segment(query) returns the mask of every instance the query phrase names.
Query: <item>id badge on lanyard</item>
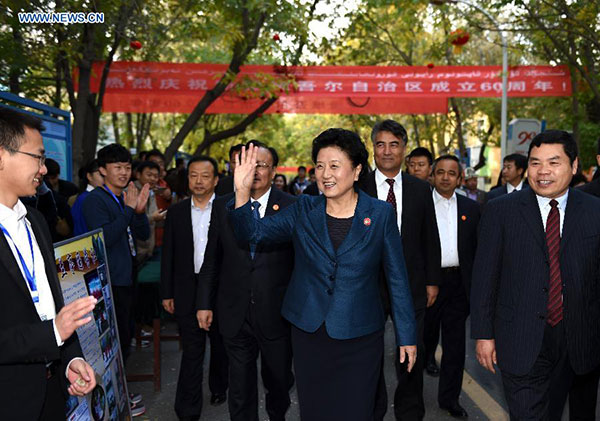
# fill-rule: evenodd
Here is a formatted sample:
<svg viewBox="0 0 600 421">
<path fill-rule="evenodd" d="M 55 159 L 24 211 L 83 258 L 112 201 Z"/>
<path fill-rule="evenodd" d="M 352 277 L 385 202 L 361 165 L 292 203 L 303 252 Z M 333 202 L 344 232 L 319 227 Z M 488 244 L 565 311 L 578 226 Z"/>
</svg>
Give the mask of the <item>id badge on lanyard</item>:
<svg viewBox="0 0 600 421">
<path fill-rule="evenodd" d="M 0 229 L 4 234 L 13 244 L 22 267 L 27 284 L 28 284 L 32 299 L 35 304 L 39 303 L 39 296 L 35 274 L 35 266 L 34 253 L 31 234 L 27 225 L 24 221 L 28 237 L 29 244 L 31 253 L 32 263 L 32 271 L 30 271 L 26 264 L 24 259 L 16 243 L 11 236 L 4 226 L 0 223 Z"/>
<path fill-rule="evenodd" d="M 128 242 L 131 254 L 134 258 L 137 255 L 134 241 L 131 229 L 130 228 L 128 224 L 127 229 Z M 107 187 L 109 186 L 104 185 L 103 187 L 110 193 L 113 198 L 117 203 L 122 212 L 124 212 L 124 208 L 121 203 L 113 192 Z"/>
</svg>

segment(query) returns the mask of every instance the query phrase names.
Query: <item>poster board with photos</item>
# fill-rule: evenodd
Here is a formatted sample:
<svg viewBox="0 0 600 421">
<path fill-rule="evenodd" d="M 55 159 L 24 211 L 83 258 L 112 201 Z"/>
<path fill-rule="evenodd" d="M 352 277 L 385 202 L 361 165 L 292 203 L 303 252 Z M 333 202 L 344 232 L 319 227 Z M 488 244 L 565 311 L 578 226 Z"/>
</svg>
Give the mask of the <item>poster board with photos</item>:
<svg viewBox="0 0 600 421">
<path fill-rule="evenodd" d="M 93 311 L 93 321 L 77 329 L 77 333 L 84 357 L 94 370 L 97 384 L 94 390 L 83 398 L 70 396 L 67 402 L 66 417 L 68 421 L 86 420 L 101 421 L 119 421 L 131 419 L 128 401 L 128 394 L 115 314 L 109 273 L 104 242 L 103 231 L 99 229 L 54 245 L 56 267 L 63 294 L 65 304 L 86 296 L 93 295 L 98 301 Z"/>
</svg>

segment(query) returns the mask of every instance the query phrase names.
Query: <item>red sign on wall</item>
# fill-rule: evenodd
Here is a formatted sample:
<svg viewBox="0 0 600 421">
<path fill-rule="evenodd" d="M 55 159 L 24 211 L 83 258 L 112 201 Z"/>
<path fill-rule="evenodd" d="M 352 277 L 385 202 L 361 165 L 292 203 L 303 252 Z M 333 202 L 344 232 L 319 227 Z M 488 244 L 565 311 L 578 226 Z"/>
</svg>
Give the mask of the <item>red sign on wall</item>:
<svg viewBox="0 0 600 421">
<path fill-rule="evenodd" d="M 248 81 L 268 80 L 271 91 L 275 90 L 280 99 L 266 112 L 293 113 L 377 114 L 386 113 L 446 113 L 448 97 L 500 97 L 502 92 L 501 66 L 442 66 L 430 68 L 423 66 L 298 66 L 292 67 L 248 65 L 243 67 L 237 78 L 223 95 L 208 109 L 209 113 L 221 113 L 242 114 L 251 112 L 264 101 L 264 92 L 259 94 L 255 84 L 239 89 Z M 113 62 L 107 79 L 104 101 L 104 112 L 168 112 L 189 113 L 208 90 L 212 89 L 227 69 L 227 65 L 211 64 L 134 62 Z M 517 66 L 509 69 L 508 95 L 514 97 L 553 96 L 568 96 L 571 92 L 569 73 L 565 66 Z M 97 92 L 103 63 L 95 63 L 91 84 L 93 92 Z"/>
</svg>

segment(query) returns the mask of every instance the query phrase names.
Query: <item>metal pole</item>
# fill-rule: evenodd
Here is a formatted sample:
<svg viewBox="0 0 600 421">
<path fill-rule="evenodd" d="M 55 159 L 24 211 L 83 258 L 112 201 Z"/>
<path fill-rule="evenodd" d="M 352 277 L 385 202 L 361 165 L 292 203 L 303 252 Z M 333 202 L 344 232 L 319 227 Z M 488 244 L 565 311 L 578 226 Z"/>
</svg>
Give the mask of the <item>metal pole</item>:
<svg viewBox="0 0 600 421">
<path fill-rule="evenodd" d="M 502 86 L 501 109 L 501 160 L 506 156 L 507 146 L 507 103 L 508 81 L 508 58 L 507 41 L 500 25 L 488 11 L 477 4 L 466 0 L 452 0 L 453 3 L 463 3 L 472 7 L 480 11 L 496 26 L 500 35 L 502 46 Z"/>
</svg>

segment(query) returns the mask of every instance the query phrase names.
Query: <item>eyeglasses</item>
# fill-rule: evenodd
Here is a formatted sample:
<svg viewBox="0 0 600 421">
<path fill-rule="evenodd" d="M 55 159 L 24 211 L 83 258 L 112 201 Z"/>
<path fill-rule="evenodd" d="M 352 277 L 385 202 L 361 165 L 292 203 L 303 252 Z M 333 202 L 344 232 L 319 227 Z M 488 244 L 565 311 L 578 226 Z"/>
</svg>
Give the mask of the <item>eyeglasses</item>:
<svg viewBox="0 0 600 421">
<path fill-rule="evenodd" d="M 271 168 L 271 165 L 265 162 L 257 162 L 256 165 L 257 168 L 263 170 L 270 168 Z"/>
<path fill-rule="evenodd" d="M 17 150 L 9 148 L 6 148 L 9 152 L 14 153 L 18 153 L 30 156 L 34 158 L 39 160 L 39 167 L 40 167 L 44 166 L 46 158 L 46 156 L 44 155 L 40 155 L 22 151 Z"/>
</svg>

